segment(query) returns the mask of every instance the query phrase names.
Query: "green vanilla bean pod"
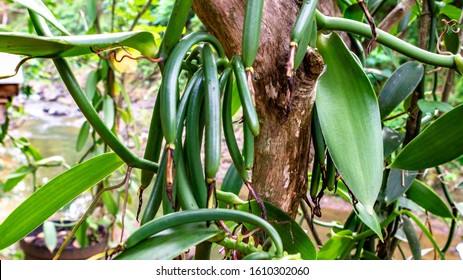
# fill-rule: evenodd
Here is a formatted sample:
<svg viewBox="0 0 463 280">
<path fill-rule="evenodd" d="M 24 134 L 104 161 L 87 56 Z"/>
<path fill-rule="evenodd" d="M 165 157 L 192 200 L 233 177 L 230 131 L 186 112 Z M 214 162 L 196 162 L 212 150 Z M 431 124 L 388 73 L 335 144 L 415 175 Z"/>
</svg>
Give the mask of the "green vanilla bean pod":
<svg viewBox="0 0 463 280">
<path fill-rule="evenodd" d="M 207 187 L 205 182 L 201 159 L 201 144 L 199 135 L 203 133 L 203 126 L 200 130 L 200 118 L 204 96 L 204 90 L 202 86 L 193 91 L 189 101 L 186 122 L 186 131 L 185 150 L 187 157 L 188 165 L 190 172 L 190 176 L 193 188 L 193 192 L 200 208 L 206 207 L 207 193 Z"/>
<path fill-rule="evenodd" d="M 259 43 L 261 29 L 262 15 L 264 0 L 247 0 L 246 3 L 245 16 L 243 28 L 242 41 L 242 54 L 244 66 L 248 68 L 252 67 L 257 54 Z"/>
<path fill-rule="evenodd" d="M 233 86 L 234 80 L 233 75 L 229 75 L 224 95 L 223 104 L 222 118 L 225 140 L 231 157 L 234 165 L 238 174 L 244 182 L 250 182 L 250 178 L 248 173 L 245 168 L 244 161 L 238 145 L 234 132 L 232 118 L 232 104 Z"/>
<path fill-rule="evenodd" d="M 179 41 L 181 37 L 183 31 L 188 18 L 189 13 L 190 13 L 193 0 L 176 0 L 167 25 L 166 29 L 165 34 L 161 43 L 159 51 L 159 56 L 166 58 L 170 53 L 170 52 Z"/>
<path fill-rule="evenodd" d="M 144 154 L 144 159 L 156 162 L 159 160 L 160 153 L 161 151 L 163 138 L 162 129 L 160 118 L 160 99 L 158 93 L 156 100 L 150 124 L 146 146 Z M 142 198 L 143 192 L 150 184 L 155 173 L 147 170 L 141 170 L 140 186 L 137 193 L 139 200 L 139 212 L 142 206 L 143 202 Z M 138 213 L 137 215 L 137 221 L 138 219 Z"/>
<path fill-rule="evenodd" d="M 178 129 L 176 132 L 176 143 L 181 144 L 181 140 L 183 133 L 183 126 L 186 116 L 190 94 L 200 86 L 202 78 L 202 71 L 198 71 L 189 81 L 184 91 L 179 104 L 178 107 L 176 122 L 176 125 Z M 166 172 L 166 194 L 169 201 L 172 207 L 175 205 L 174 200 L 175 196 L 176 198 L 173 177 L 170 185 L 167 177 L 169 173 Z M 169 150 L 165 150 L 167 151 L 167 159 L 166 168 L 169 168 L 169 155 L 171 154 Z M 171 162 L 177 162 L 176 159 L 178 155 L 176 152 Z M 182 151 L 180 149 L 179 155 Z"/>
<path fill-rule="evenodd" d="M 287 66 L 287 71 L 288 89 L 286 99 L 286 111 L 289 112 L 291 103 L 292 94 L 294 91 L 294 80 L 293 75 L 295 70 L 299 66 L 302 61 L 303 55 L 306 51 L 310 41 L 311 35 L 313 29 L 311 23 L 313 23 L 315 11 L 319 0 L 304 0 L 292 31 Z M 296 57 L 298 57 L 298 63 L 296 67 L 295 60 Z"/>
<path fill-rule="evenodd" d="M 336 168 L 332 159 L 329 153 L 326 153 L 326 163 L 325 180 L 324 185 L 325 183 L 326 188 L 330 191 L 336 190 L 336 187 L 338 179 L 339 179 L 336 173 Z"/>
<path fill-rule="evenodd" d="M 277 258 L 283 256 L 283 244 L 281 238 L 276 230 L 265 220 L 255 215 L 240 211 L 225 209 L 201 209 L 197 210 L 190 210 L 169 214 L 156 219 L 147 223 L 134 232 L 126 241 L 122 247 L 127 249 L 132 247 L 144 240 L 164 230 L 180 225 L 199 222 L 212 221 L 227 220 L 244 223 L 249 223 L 257 226 L 266 232 L 273 242 L 275 246 L 275 254 Z"/>
<path fill-rule="evenodd" d="M 246 123 L 243 123 L 243 152 L 244 164 L 245 168 L 247 171 L 251 171 L 253 167 L 254 161 L 254 136 Z"/>
<path fill-rule="evenodd" d="M 142 225 L 154 219 L 160 207 L 162 200 L 162 192 L 165 188 L 165 174 L 167 158 L 165 150 L 161 158 L 159 170 L 154 181 L 153 188 L 149 198 L 145 209 L 141 218 L 140 223 Z M 138 216 L 137 219 L 138 221 Z"/>
<path fill-rule="evenodd" d="M 221 145 L 220 102 L 220 88 L 215 58 L 211 48 L 207 43 L 203 48 L 203 52 L 202 52 L 205 82 L 205 113 L 206 117 L 205 121 L 205 168 L 206 182 L 208 186 L 208 196 L 209 200 L 215 197 L 215 178 L 220 165 L 221 151 Z M 208 201 L 209 209 L 213 205 Z"/>
<path fill-rule="evenodd" d="M 166 180 L 167 188 L 172 190 L 174 177 L 173 170 L 173 156 L 175 148 L 175 143 L 177 128 L 177 109 L 178 87 L 178 77 L 180 73 L 183 60 L 187 54 L 191 47 L 201 42 L 208 42 L 212 44 L 220 57 L 224 56 L 223 50 L 217 39 L 206 33 L 198 32 L 190 35 L 183 39 L 176 45 L 166 62 L 164 70 L 164 77 L 161 84 L 160 95 L 161 106 L 160 111 L 161 121 L 163 133 L 166 140 L 166 148 L 168 151 L 167 157 Z"/>
<path fill-rule="evenodd" d="M 318 160 L 320 156 L 317 152 L 318 151 L 315 151 L 313 164 L 312 169 L 311 181 L 310 188 L 310 198 L 311 196 L 313 202 L 315 202 L 315 200 L 318 194 L 319 189 L 319 184 L 321 176 L 321 169 L 319 163 L 318 165 Z"/>
<path fill-rule="evenodd" d="M 325 168 L 325 164 L 324 160 L 325 156 L 325 143 L 320 125 L 320 124 L 317 111 L 316 104 L 313 107 L 313 114 L 311 127 L 312 139 L 313 144 L 315 152 L 318 156 L 317 161 L 321 168 L 323 169 Z"/>
<path fill-rule="evenodd" d="M 238 56 L 234 56 L 231 62 L 237 83 L 238 90 L 240 99 L 245 117 L 245 121 L 250 129 L 254 136 L 258 136 L 260 128 L 256 111 L 252 100 L 252 96 L 248 86 L 247 79 L 245 71 L 243 64 L 241 60 Z"/>
<path fill-rule="evenodd" d="M 307 52 L 308 47 L 310 46 L 314 48 L 316 44 L 317 28 L 317 23 L 315 19 L 314 17 L 308 33 L 304 33 L 299 43 L 295 53 L 294 64 L 294 69 L 292 72 L 294 75 L 294 72 L 298 69 L 304 58 Z"/>
</svg>

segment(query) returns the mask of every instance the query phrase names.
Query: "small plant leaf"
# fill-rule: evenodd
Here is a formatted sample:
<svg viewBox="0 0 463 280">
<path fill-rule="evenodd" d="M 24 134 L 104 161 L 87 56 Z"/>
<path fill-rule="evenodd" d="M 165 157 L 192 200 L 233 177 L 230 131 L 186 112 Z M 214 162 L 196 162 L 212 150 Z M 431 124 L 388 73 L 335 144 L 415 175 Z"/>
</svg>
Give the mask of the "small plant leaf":
<svg viewBox="0 0 463 280">
<path fill-rule="evenodd" d="M 184 225 L 171 228 L 145 240 L 118 255 L 115 259 L 118 260 L 170 260 L 178 256 L 192 247 L 207 240 L 222 234 L 223 232 L 219 230 L 198 225 L 199 224 L 193 225 Z"/>
<path fill-rule="evenodd" d="M 335 165 L 346 183 L 356 197 L 365 207 L 368 213 L 373 214 L 373 207 L 381 187 L 383 172 L 383 145 L 380 115 L 377 100 L 375 94 L 368 78 L 363 70 L 355 60 L 349 50 L 335 32 L 328 35 L 319 34 L 317 45 L 326 65 L 326 70 L 320 78 L 318 84 L 316 102 L 317 110 L 324 138 Z"/>
<path fill-rule="evenodd" d="M 44 241 L 45 245 L 50 252 L 51 253 L 53 252 L 57 245 L 58 238 L 57 237 L 57 231 L 55 225 L 52 221 L 45 221 L 43 225 L 44 239 Z"/>
<path fill-rule="evenodd" d="M 64 36 L 46 37 L 31 35 L 26 33 L 8 32 L 0 32 L 0 52 L 36 57 L 45 57 L 52 58 L 78 56 L 92 53 L 98 50 L 123 46 L 130 47 L 138 50 L 144 55 L 150 57 L 154 57 L 156 49 L 152 33 L 145 31 L 127 32 L 89 35 L 69 36 Z"/>
<path fill-rule="evenodd" d="M 422 79 L 424 72 L 424 68 L 422 64 L 412 61 L 414 62 L 407 62 L 397 69 L 386 82 L 379 95 L 378 103 L 379 103 L 381 119 L 385 118 L 404 100 L 412 93 Z"/>
<path fill-rule="evenodd" d="M 26 176 L 32 172 L 34 168 L 27 166 L 24 165 L 15 170 L 14 172 L 7 175 L 6 178 L 7 179 L 5 183 L 4 184 L 3 191 L 6 192 L 10 191 L 15 187 L 17 186 L 19 182 L 20 182 L 27 177 Z"/>
<path fill-rule="evenodd" d="M 77 152 L 81 151 L 84 147 L 87 141 L 89 135 L 90 129 L 90 124 L 86 121 L 85 120 L 79 132 L 77 139 L 76 146 L 76 150 Z"/>
<path fill-rule="evenodd" d="M 397 168 L 409 170 L 419 170 L 436 166 L 452 160 L 463 154 L 463 142 L 461 136 L 463 133 L 463 125 L 460 123 L 463 118 L 463 103 L 443 115 L 425 129 L 402 150 L 390 167 L 391 168 Z"/>
<path fill-rule="evenodd" d="M 420 181 L 414 180 L 406 193 L 407 197 L 414 202 L 435 215 L 445 218 L 454 218 L 451 211 L 445 202 L 441 199 L 437 193 Z"/>
<path fill-rule="evenodd" d="M 444 113 L 449 111 L 453 109 L 451 105 L 446 102 L 434 101 L 430 101 L 422 99 L 421 99 L 419 100 L 418 101 L 418 105 L 421 111 L 426 114 L 431 115 L 433 115 L 435 112 L 437 110 Z"/>
<path fill-rule="evenodd" d="M 39 189 L 30 196 L 12 212 L 0 226 L 0 250 L 3 249 L 16 242 L 31 232 L 57 211 L 83 192 L 103 179 L 122 166 L 123 162 L 115 153 L 107 153 L 95 157 L 82 163 L 77 165 L 56 177 Z"/>
</svg>

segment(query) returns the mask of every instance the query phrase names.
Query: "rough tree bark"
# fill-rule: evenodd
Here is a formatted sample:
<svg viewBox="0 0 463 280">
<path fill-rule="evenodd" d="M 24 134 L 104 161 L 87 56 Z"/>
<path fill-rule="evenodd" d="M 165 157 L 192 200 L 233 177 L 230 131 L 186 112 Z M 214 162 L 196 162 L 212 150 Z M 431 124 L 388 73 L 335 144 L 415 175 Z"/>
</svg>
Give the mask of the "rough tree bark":
<svg viewBox="0 0 463 280">
<path fill-rule="evenodd" d="M 260 134 L 256 139 L 255 146 L 255 163 L 253 173 L 253 180 L 254 186 L 261 196 L 279 207 L 294 217 L 297 211 L 300 200 L 306 192 L 309 157 L 311 113 L 315 96 L 315 87 L 316 81 L 323 68 L 323 64 L 319 55 L 314 52 L 308 53 L 304 62 L 297 73 L 295 81 L 295 91 L 293 95 L 290 114 L 285 113 L 285 97 L 287 89 L 287 83 L 285 73 L 291 30 L 298 13 L 299 6 L 296 0 L 265 0 L 262 28 L 258 55 L 254 64 L 255 74 L 256 106 L 261 127 Z M 244 20 L 245 0 L 195 0 L 192 7 L 209 32 L 216 36 L 223 45 L 226 53 L 230 57 L 236 54 L 241 54 L 241 33 Z"/>
</svg>

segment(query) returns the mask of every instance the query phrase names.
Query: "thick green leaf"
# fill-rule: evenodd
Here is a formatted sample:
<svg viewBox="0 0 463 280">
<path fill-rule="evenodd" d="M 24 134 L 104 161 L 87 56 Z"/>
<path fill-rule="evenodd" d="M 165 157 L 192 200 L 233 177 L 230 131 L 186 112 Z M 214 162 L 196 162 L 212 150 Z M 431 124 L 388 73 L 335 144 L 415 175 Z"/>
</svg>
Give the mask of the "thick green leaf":
<svg viewBox="0 0 463 280">
<path fill-rule="evenodd" d="M 361 202 L 359 202 L 355 205 L 354 210 L 358 218 L 367 226 L 376 233 L 381 240 L 383 240 L 383 238 L 379 219 L 376 213 L 376 212 L 369 214 L 366 209 Z M 337 194 L 341 195 L 342 197 L 352 203 L 352 200 L 345 185 L 341 182 L 338 182 Z"/>
<path fill-rule="evenodd" d="M 57 235 L 57 231 L 54 222 L 50 221 L 46 221 L 43 225 L 44 239 L 45 245 L 50 252 L 53 252 L 57 245 L 58 238 Z"/>
<path fill-rule="evenodd" d="M 429 101 L 422 99 L 418 100 L 418 105 L 421 111 L 426 114 L 433 115 L 435 112 L 437 110 L 441 112 L 447 112 L 453 109 L 453 108 L 450 104 L 446 102 L 434 101 Z"/>
<path fill-rule="evenodd" d="M 390 167 L 411 170 L 419 170 L 436 166 L 447 162 L 454 159 L 463 154 L 463 141 L 461 136 L 463 135 L 463 126 L 461 121 L 463 118 L 463 104 L 462 104 L 443 115 L 430 125 L 406 146 L 397 157 Z"/>
<path fill-rule="evenodd" d="M 363 70 L 354 59 L 351 53 L 336 33 L 328 35 L 319 34 L 317 45 L 326 65 L 326 70 L 319 80 L 318 85 L 316 101 L 317 110 L 322 130 L 328 149 L 337 169 L 355 196 L 365 207 L 369 213 L 373 214 L 373 207 L 381 186 L 383 171 L 383 145 L 381 123 L 377 100 L 375 94 L 368 78 Z"/>
<path fill-rule="evenodd" d="M 350 230 L 344 230 L 337 233 L 333 233 L 333 235 L 323 246 L 318 253 L 317 260 L 328 260 L 345 259 L 345 258 L 353 248 L 354 244 L 352 233 Z"/>
<path fill-rule="evenodd" d="M 44 1 L 38 0 L 13 0 L 16 2 L 22 5 L 38 14 L 48 21 L 59 30 L 63 33 L 67 35 L 71 35 L 70 34 L 61 23 L 59 23 L 55 17 L 43 2 Z"/>
<path fill-rule="evenodd" d="M 387 157 L 397 150 L 402 143 L 404 138 L 404 134 L 385 126 L 382 133 L 383 137 L 384 157 Z"/>
<path fill-rule="evenodd" d="M 115 259 L 120 260 L 170 260 L 186 251 L 193 246 L 223 233 L 222 231 L 211 228 L 205 228 L 204 226 L 192 225 L 181 225 L 162 232 L 141 242 L 135 246 L 119 254 Z"/>
<path fill-rule="evenodd" d="M 429 187 L 424 184 L 420 181 L 414 180 L 406 193 L 407 197 L 411 200 L 433 214 L 445 218 L 452 218 L 453 216 L 451 211 L 445 202 L 440 198 L 438 194 Z"/>
<path fill-rule="evenodd" d="M 310 239 L 303 229 L 289 216 L 283 211 L 274 205 L 264 201 L 267 215 L 267 219 L 278 232 L 284 244 L 284 250 L 290 254 L 295 254 L 300 253 L 303 260 L 312 260 L 316 259 L 317 253 L 315 247 Z M 260 216 L 261 212 L 260 208 L 256 201 L 253 200 L 248 204 L 241 205 L 236 208 L 242 211 L 249 212 L 249 205 L 253 214 Z"/>
<path fill-rule="evenodd" d="M 421 80 L 424 72 L 424 68 L 423 65 L 417 62 L 407 62 L 397 69 L 387 81 L 379 94 L 378 104 L 379 103 L 381 119 L 385 118 L 404 100 L 413 92 Z"/>
<path fill-rule="evenodd" d="M 398 169 L 392 169 L 389 174 L 387 182 L 386 196 L 386 200 L 389 204 L 394 201 L 407 191 L 410 185 L 411 185 L 417 174 L 417 172 Z"/>
<path fill-rule="evenodd" d="M 70 169 L 56 177 L 35 192 L 29 197 L 12 212 L 0 226 L 0 250 L 5 248 L 21 239 L 36 228 L 52 215 L 69 202 L 80 194 L 100 181 L 109 175 L 121 166 L 123 162 L 115 153 L 107 153 L 93 158 Z"/>
<path fill-rule="evenodd" d="M 154 57 L 156 49 L 152 33 L 145 31 L 134 31 L 132 32 L 127 32 L 104 34 L 89 35 L 45 37 L 37 36 L 24 33 L 0 32 L 0 52 L 36 57 L 47 57 L 51 58 L 76 56 L 88 54 L 92 53 L 91 47 L 94 50 L 110 48 L 121 46 L 131 47 L 138 50 L 144 55 L 150 57 Z"/>
</svg>

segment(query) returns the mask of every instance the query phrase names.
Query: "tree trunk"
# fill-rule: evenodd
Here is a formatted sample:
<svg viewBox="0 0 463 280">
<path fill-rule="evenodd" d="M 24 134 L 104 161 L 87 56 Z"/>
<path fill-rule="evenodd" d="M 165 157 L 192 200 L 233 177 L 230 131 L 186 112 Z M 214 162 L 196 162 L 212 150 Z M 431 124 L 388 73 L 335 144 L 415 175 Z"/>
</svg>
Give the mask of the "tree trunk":
<svg viewBox="0 0 463 280">
<path fill-rule="evenodd" d="M 254 83 L 256 94 L 255 98 L 257 111 L 261 127 L 260 134 L 256 139 L 255 146 L 255 163 L 253 171 L 253 182 L 254 186 L 263 199 L 276 205 L 294 217 L 297 211 L 300 200 L 306 193 L 309 158 L 311 113 L 315 96 L 315 83 L 323 68 L 322 59 L 314 52 L 308 52 L 305 61 L 298 70 L 295 81 L 295 91 L 292 96 L 291 111 L 286 115 L 285 108 L 285 98 L 287 90 L 286 69 L 291 30 L 298 13 L 299 7 L 296 0 L 265 0 L 259 50 L 254 66 Z M 194 10 L 209 32 L 216 36 L 222 44 L 228 57 L 241 53 L 241 47 L 242 29 L 244 20 L 245 0 L 195 0 L 193 4 Z"/>
</svg>

